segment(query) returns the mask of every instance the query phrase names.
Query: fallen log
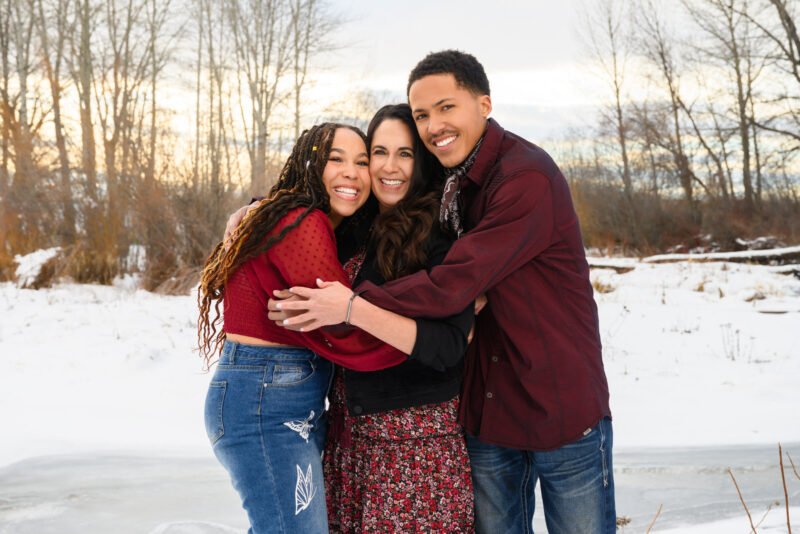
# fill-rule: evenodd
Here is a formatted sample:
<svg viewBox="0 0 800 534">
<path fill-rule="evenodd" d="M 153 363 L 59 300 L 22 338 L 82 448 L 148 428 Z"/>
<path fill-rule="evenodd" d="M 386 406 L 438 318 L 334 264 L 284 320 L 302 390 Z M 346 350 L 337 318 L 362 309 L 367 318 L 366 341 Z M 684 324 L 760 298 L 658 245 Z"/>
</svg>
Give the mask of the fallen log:
<svg viewBox="0 0 800 534">
<path fill-rule="evenodd" d="M 724 262 L 770 264 L 783 264 L 800 260 L 800 246 L 794 246 L 774 249 L 695 254 L 664 254 L 647 257 L 642 260 L 643 263 L 666 263 L 687 261 L 692 262 Z"/>
<path fill-rule="evenodd" d="M 587 261 L 591 269 L 609 269 L 614 271 L 619 274 L 623 274 L 634 270 L 637 260 L 630 258 L 616 258 L 594 257 L 587 257 Z"/>
</svg>

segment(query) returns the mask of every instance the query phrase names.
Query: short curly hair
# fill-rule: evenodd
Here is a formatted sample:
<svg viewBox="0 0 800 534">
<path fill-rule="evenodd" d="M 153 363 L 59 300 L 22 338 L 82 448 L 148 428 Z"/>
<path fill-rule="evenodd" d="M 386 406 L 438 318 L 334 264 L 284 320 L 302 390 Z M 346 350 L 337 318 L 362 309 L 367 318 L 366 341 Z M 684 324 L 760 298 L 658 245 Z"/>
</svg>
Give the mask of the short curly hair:
<svg viewBox="0 0 800 534">
<path fill-rule="evenodd" d="M 411 85 L 416 81 L 426 76 L 438 74 L 453 74 L 458 85 L 477 95 L 490 95 L 490 85 L 484 69 L 480 62 L 473 55 L 457 50 L 446 50 L 430 53 L 415 66 L 409 76 L 407 88 L 407 97 L 410 92 Z"/>
</svg>

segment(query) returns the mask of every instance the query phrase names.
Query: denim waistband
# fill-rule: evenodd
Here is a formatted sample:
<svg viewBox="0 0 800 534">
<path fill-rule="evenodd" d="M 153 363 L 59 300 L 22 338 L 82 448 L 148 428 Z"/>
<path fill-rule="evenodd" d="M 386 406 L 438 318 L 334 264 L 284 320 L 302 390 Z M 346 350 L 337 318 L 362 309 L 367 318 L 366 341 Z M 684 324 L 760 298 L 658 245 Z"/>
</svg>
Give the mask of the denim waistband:
<svg viewBox="0 0 800 534">
<path fill-rule="evenodd" d="M 252 345 L 229 341 L 225 341 L 219 361 L 220 364 L 229 364 L 242 363 L 243 360 L 252 364 L 261 361 L 265 362 L 279 360 L 305 360 L 318 357 L 315 353 L 308 349 L 300 347 L 287 347 L 265 346 Z"/>
</svg>

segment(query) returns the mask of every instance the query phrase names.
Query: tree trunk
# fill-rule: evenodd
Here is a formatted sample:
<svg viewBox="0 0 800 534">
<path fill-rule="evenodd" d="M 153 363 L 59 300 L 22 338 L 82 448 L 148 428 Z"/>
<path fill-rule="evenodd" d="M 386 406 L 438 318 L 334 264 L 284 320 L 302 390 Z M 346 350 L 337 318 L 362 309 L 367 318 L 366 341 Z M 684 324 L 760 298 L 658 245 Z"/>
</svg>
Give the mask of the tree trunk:
<svg viewBox="0 0 800 534">
<path fill-rule="evenodd" d="M 75 239 L 75 209 L 72 189 L 70 167 L 63 127 L 61 111 L 61 65 L 64 52 L 66 11 L 66 2 L 58 0 L 52 22 L 58 31 L 54 50 L 50 50 L 50 42 L 47 29 L 52 24 L 47 18 L 44 11 L 43 0 L 38 1 L 40 39 L 43 51 L 43 62 L 47 79 L 50 85 L 53 110 L 53 121 L 59 160 L 59 171 L 61 179 L 61 195 L 63 215 L 63 220 L 61 226 L 61 235 L 62 243 L 72 243 Z M 55 53 L 55 60 L 51 59 L 51 53 Z"/>
<path fill-rule="evenodd" d="M 76 84 L 79 96 L 81 136 L 82 141 L 81 164 L 86 177 L 87 193 L 91 204 L 90 211 L 90 222 L 94 224 L 94 216 L 98 202 L 96 160 L 96 149 L 92 111 L 92 96 L 93 74 L 91 42 L 91 35 L 93 23 L 93 10 L 89 0 L 79 0 L 79 45 L 77 62 L 78 68 Z"/>
<path fill-rule="evenodd" d="M 2 210 L 5 203 L 10 181 L 9 165 L 10 161 L 10 133 L 9 122 L 11 110 L 9 99 L 10 64 L 10 43 L 9 36 L 11 15 L 10 10 L 10 0 L 0 0 L 0 67 L 1 71 L 0 86 L 0 126 L 0 210 Z M 5 223 L 4 218 L 1 218 L 0 223 Z"/>
</svg>

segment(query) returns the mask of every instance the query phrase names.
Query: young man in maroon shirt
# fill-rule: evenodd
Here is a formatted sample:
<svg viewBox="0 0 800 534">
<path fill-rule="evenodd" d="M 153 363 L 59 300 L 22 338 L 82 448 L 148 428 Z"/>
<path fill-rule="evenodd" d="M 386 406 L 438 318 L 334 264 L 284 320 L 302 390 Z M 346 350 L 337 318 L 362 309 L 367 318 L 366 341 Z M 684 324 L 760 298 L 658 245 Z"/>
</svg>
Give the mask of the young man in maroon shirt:
<svg viewBox="0 0 800 534">
<path fill-rule="evenodd" d="M 612 462 L 612 435 L 608 388 L 602 362 L 597 312 L 576 213 L 563 175 L 546 151 L 503 129 L 489 117 L 492 107 L 488 80 L 481 64 L 470 54 L 449 50 L 428 55 L 411 71 L 407 91 L 417 128 L 427 148 L 442 162 L 447 172 L 439 219 L 459 236 L 442 265 L 377 287 L 366 283 L 357 288 L 362 295 L 351 302 L 351 318 L 366 312 L 362 298 L 377 306 L 414 318 L 440 318 L 455 314 L 484 292 L 489 303 L 476 319 L 475 338 L 467 353 L 460 416 L 466 432 L 474 483 L 477 532 L 532 532 L 535 484 L 540 480 L 546 522 L 550 533 L 614 533 L 616 524 Z M 302 318 L 315 326 L 341 322 L 341 300 L 325 298 L 330 288 L 303 293 L 312 297 Z M 426 335 L 424 321 L 418 321 L 418 336 Z"/>
<path fill-rule="evenodd" d="M 608 388 L 602 362 L 598 318 L 579 226 L 566 181 L 554 162 L 542 149 L 507 131 L 487 116 L 491 111 L 489 82 L 482 66 L 473 56 L 456 51 L 443 51 L 426 56 L 409 75 L 408 96 L 418 130 L 426 146 L 449 171 L 443 201 L 442 218 L 460 237 L 441 266 L 379 287 L 360 287 L 366 299 L 380 307 L 408 316 L 435 318 L 452 315 L 485 291 L 489 303 L 477 318 L 475 341 L 469 348 L 461 401 L 461 420 L 466 430 L 475 486 L 477 530 L 485 533 L 532 531 L 535 483 L 539 478 L 549 533 L 614 533 L 616 526 L 611 448 L 612 442 Z"/>
</svg>

